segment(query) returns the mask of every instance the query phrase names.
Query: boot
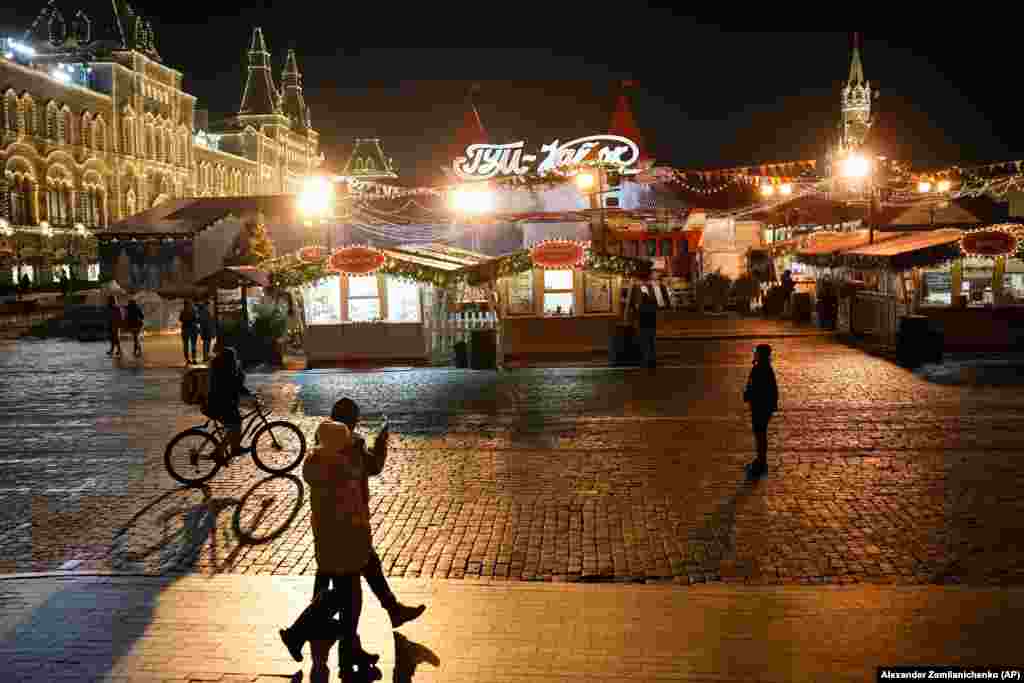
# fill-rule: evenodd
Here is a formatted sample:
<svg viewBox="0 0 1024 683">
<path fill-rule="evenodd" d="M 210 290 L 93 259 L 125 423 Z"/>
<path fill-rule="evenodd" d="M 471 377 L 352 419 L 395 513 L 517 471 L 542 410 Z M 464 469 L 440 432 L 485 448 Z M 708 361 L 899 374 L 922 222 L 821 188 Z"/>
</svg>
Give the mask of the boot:
<svg viewBox="0 0 1024 683">
<path fill-rule="evenodd" d="M 396 629 L 408 622 L 416 619 L 424 613 L 426 609 L 426 605 L 421 605 L 414 607 L 403 605 L 396 601 L 386 608 L 390 618 L 393 628 Z"/>
<path fill-rule="evenodd" d="M 284 644 L 295 661 L 299 662 L 303 660 L 301 651 L 306 642 L 316 639 L 333 638 L 337 636 L 337 630 L 332 626 L 338 622 L 332 618 L 331 607 L 324 598 L 325 592 L 316 596 L 295 621 L 291 627 L 279 630 L 279 634 Z M 224 449 L 229 447 L 222 443 L 221 457 L 225 456 Z"/>
</svg>

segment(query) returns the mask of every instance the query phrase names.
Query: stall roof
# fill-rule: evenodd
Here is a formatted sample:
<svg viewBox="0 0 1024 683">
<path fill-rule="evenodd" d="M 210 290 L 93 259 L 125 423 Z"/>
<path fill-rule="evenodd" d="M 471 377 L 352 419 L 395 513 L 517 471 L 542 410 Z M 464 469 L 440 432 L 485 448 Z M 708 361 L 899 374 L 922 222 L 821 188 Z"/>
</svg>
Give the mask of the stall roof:
<svg viewBox="0 0 1024 683">
<path fill-rule="evenodd" d="M 943 245 L 958 242 L 964 233 L 958 229 L 941 229 L 932 231 L 909 233 L 903 233 L 898 237 L 848 250 L 844 253 L 855 256 L 892 257 Z"/>
<path fill-rule="evenodd" d="M 799 256 L 823 256 L 839 252 L 843 252 L 868 245 L 870 240 L 870 232 L 867 228 L 853 231 L 841 233 L 820 233 L 811 235 L 809 244 L 805 247 L 798 250 Z M 881 233 L 875 232 L 875 245 L 894 239 L 905 233 Z"/>
<path fill-rule="evenodd" d="M 95 231 L 98 239 L 143 239 L 184 238 L 192 237 L 229 216 L 240 216 L 262 212 L 268 219 L 285 217 L 293 218 L 296 212 L 295 197 L 291 195 L 269 195 L 265 196 L 188 198 L 168 200 L 152 208 L 121 220 L 102 230 Z"/>
<path fill-rule="evenodd" d="M 234 266 L 224 268 L 196 281 L 195 286 L 204 288 L 231 289 L 236 289 L 240 287 L 268 287 L 270 283 L 269 274 L 252 266 Z"/>
</svg>

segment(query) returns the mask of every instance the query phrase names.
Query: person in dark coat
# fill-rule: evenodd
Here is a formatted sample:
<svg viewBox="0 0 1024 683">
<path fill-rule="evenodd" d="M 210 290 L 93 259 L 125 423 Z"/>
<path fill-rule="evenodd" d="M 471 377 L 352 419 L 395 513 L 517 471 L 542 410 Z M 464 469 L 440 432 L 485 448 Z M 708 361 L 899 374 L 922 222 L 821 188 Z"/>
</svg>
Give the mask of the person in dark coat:
<svg viewBox="0 0 1024 683">
<path fill-rule="evenodd" d="M 203 356 L 203 362 L 209 362 L 210 358 L 210 347 L 213 341 L 214 335 L 214 325 L 213 320 L 206 302 L 201 302 L 195 307 L 196 313 L 197 327 L 199 336 L 202 342 Z"/>
<path fill-rule="evenodd" d="M 763 475 L 767 470 L 767 453 L 768 447 L 767 432 L 769 421 L 778 408 L 778 390 L 775 374 L 771 365 L 771 345 L 759 345 L 755 351 L 755 359 L 744 394 L 744 401 L 751 405 L 752 426 L 755 439 L 757 455 L 756 459 L 747 466 L 748 475 L 755 477 Z"/>
<path fill-rule="evenodd" d="M 654 297 L 649 291 L 643 291 L 637 310 L 637 343 L 642 359 L 643 364 L 652 369 L 656 364 L 656 356 L 655 345 L 658 307 Z"/>
<path fill-rule="evenodd" d="M 241 438 L 241 424 L 240 405 L 242 396 L 252 396 L 245 384 L 245 375 L 241 368 L 236 350 L 230 347 L 224 348 L 222 344 L 218 344 L 217 353 L 210 365 L 208 398 L 205 413 L 223 423 L 228 433 L 231 457 L 236 457 L 240 454 Z"/>
<path fill-rule="evenodd" d="M 197 363 L 196 354 L 196 344 L 198 331 L 197 324 L 196 311 L 191 299 L 186 299 L 179 317 L 181 328 L 181 334 L 184 354 L 186 365 Z"/>
<path fill-rule="evenodd" d="M 134 346 L 134 355 L 139 356 L 142 354 L 141 335 L 144 323 L 144 312 L 133 297 L 127 305 L 125 310 L 126 326 L 132 335 Z"/>
<path fill-rule="evenodd" d="M 124 323 L 124 312 L 118 304 L 115 296 L 111 294 L 108 298 L 107 312 L 108 316 L 108 324 L 111 347 L 107 354 L 109 356 L 116 356 L 120 357 L 122 353 L 120 342 L 120 334 L 121 328 Z"/>
</svg>

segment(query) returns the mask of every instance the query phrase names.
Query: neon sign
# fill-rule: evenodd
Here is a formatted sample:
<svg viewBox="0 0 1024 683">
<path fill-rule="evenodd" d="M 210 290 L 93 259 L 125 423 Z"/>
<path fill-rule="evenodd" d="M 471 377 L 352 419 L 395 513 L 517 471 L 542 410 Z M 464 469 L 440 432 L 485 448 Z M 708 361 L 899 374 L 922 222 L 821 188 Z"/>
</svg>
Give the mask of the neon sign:
<svg viewBox="0 0 1024 683">
<path fill-rule="evenodd" d="M 499 176 L 522 176 L 533 170 L 540 176 L 561 169 L 578 165 L 596 152 L 597 163 L 620 165 L 624 174 L 638 173 L 639 169 L 634 168 L 641 154 L 638 145 L 630 139 L 615 135 L 605 134 L 584 137 L 562 143 L 558 140 L 542 146 L 539 154 L 525 154 L 525 141 L 503 144 L 474 144 L 467 147 L 465 156 L 456 158 L 453 163 L 453 169 L 457 177 L 466 180 L 484 180 Z M 544 158 L 536 164 L 540 155 Z"/>
</svg>

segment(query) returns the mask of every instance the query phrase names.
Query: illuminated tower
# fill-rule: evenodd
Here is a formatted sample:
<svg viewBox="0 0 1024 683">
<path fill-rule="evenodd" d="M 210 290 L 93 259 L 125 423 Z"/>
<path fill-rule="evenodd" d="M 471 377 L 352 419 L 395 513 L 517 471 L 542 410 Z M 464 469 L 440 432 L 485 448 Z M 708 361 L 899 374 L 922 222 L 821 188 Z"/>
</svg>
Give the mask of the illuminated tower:
<svg viewBox="0 0 1024 683">
<path fill-rule="evenodd" d="M 869 81 L 865 80 L 863 67 L 860 53 L 859 34 L 855 33 L 852 57 L 849 76 L 846 86 L 842 89 L 841 106 L 840 151 L 845 152 L 853 151 L 863 145 L 872 124 L 871 113 L 871 101 L 878 93 L 872 91 Z"/>
</svg>

